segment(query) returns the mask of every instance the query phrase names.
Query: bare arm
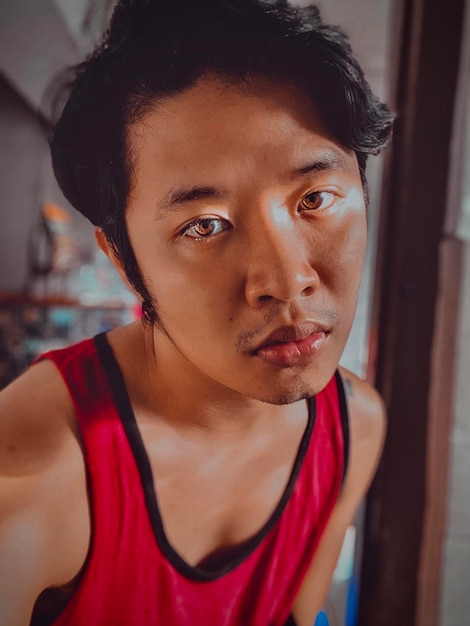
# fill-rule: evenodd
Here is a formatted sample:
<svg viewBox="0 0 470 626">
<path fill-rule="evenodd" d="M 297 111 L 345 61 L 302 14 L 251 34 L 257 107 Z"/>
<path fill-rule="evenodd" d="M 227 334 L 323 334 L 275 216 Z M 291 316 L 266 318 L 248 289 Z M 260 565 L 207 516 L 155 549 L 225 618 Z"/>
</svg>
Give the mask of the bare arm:
<svg viewBox="0 0 470 626">
<path fill-rule="evenodd" d="M 317 613 L 322 608 L 339 555 L 346 530 L 354 518 L 357 508 L 370 485 L 378 463 L 383 445 L 385 430 L 385 413 L 380 396 L 366 383 L 353 374 L 342 369 L 341 373 L 345 384 L 350 420 L 350 455 L 348 472 L 340 496 L 331 516 L 309 570 L 294 605 L 293 612 L 297 626 L 311 626 L 314 622 Z"/>
<path fill-rule="evenodd" d="M 85 558 L 88 544 L 89 527 L 85 477 L 81 453 L 74 426 L 73 414 L 66 390 L 55 367 L 49 361 L 37 365 L 0 393 L 0 626 L 27 626 L 36 598 L 42 590 L 50 586 L 65 584 L 76 574 Z"/>
</svg>

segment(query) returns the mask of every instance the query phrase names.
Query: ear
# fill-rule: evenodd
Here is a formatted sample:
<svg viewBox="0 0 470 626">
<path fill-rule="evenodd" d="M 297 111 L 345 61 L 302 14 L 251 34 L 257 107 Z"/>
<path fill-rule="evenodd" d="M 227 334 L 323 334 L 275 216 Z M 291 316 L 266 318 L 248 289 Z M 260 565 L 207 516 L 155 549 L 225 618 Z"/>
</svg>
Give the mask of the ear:
<svg viewBox="0 0 470 626">
<path fill-rule="evenodd" d="M 95 230 L 95 238 L 97 243 L 99 247 L 112 263 L 123 279 L 125 279 L 125 273 L 122 265 L 120 261 L 112 247 L 109 243 L 106 237 L 101 228 L 97 227 Z"/>
<path fill-rule="evenodd" d="M 95 230 L 95 238 L 99 247 L 112 263 L 118 272 L 121 278 L 127 287 L 141 303 L 142 298 L 130 284 L 128 280 L 122 264 L 111 245 L 109 243 L 101 228 L 97 227 Z"/>
</svg>

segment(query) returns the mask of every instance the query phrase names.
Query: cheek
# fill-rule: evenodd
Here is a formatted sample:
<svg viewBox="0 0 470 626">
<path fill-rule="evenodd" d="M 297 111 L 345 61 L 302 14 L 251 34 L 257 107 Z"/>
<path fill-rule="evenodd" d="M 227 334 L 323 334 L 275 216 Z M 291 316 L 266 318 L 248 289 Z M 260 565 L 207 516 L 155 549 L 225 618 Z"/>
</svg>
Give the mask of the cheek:
<svg viewBox="0 0 470 626">
<path fill-rule="evenodd" d="M 356 289 L 360 281 L 367 243 L 367 229 L 364 211 L 351 211 L 337 222 L 332 224 L 324 231 L 318 234 L 315 241 L 317 270 L 323 283 L 332 288 L 344 290 L 347 294 L 351 292 L 351 288 Z"/>
<path fill-rule="evenodd" d="M 204 318 L 214 330 L 220 319 L 229 319 L 233 314 L 233 307 L 237 305 L 242 288 L 243 281 L 237 264 L 230 258 L 208 249 L 202 254 L 198 250 L 197 255 L 183 252 L 171 244 L 151 239 L 150 235 L 144 235 L 136 257 L 143 274 L 147 287 L 157 303 L 162 321 L 173 320 L 178 323 L 185 319 L 187 323 Z"/>
<path fill-rule="evenodd" d="M 338 243 L 336 251 L 337 258 L 341 260 L 343 271 L 351 280 L 355 275 L 359 283 L 362 272 L 367 243 L 367 231 L 365 218 L 358 216 L 353 216 L 353 218 L 347 221 L 339 234 Z"/>
</svg>

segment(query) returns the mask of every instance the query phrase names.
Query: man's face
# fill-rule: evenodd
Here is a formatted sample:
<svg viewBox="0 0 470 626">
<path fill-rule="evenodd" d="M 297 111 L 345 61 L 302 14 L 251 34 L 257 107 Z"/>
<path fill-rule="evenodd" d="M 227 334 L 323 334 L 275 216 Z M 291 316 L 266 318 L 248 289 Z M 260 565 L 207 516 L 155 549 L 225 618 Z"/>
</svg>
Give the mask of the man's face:
<svg viewBox="0 0 470 626">
<path fill-rule="evenodd" d="M 256 79 L 242 85 L 225 85 L 215 78 L 203 78 L 187 91 L 159 103 L 129 130 L 129 142 L 134 163 L 133 184 L 126 213 L 129 235 L 143 278 L 157 303 L 160 323 L 154 330 L 157 360 L 178 369 L 173 375 L 198 377 L 199 384 L 271 403 L 292 402 L 321 391 L 335 371 L 352 323 L 366 243 L 366 222 L 362 185 L 356 157 L 329 134 L 307 98 L 296 88 Z"/>
</svg>

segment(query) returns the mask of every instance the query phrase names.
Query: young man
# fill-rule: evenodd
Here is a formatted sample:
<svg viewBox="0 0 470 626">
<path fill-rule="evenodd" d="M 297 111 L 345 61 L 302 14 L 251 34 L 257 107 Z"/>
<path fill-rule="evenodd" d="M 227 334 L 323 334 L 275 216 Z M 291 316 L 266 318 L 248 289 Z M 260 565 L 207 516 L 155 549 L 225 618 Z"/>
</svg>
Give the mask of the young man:
<svg viewBox="0 0 470 626">
<path fill-rule="evenodd" d="M 101 626 L 196 625 L 311 626 L 324 600 L 346 529 L 367 489 L 378 460 L 384 433 L 383 409 L 377 394 L 364 382 L 337 366 L 353 319 L 366 241 L 365 161 L 390 138 L 391 115 L 371 94 L 344 36 L 321 22 L 317 11 L 251 0 L 120 0 L 102 46 L 79 68 L 51 143 L 55 171 L 66 197 L 95 224 L 98 243 L 142 300 L 145 320 L 43 357 L 0 396 L 0 625 L 44 624 Z"/>
</svg>

